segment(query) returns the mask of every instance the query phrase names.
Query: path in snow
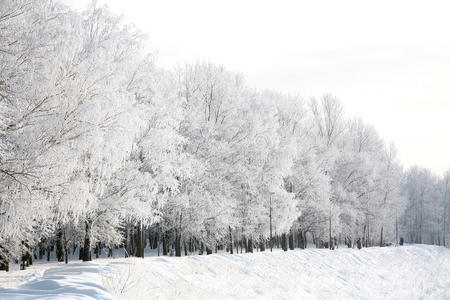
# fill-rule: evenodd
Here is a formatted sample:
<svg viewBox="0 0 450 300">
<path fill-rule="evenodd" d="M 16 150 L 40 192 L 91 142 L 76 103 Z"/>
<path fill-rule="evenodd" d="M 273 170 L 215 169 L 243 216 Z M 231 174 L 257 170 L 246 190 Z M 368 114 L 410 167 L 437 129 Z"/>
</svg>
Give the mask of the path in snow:
<svg viewBox="0 0 450 300">
<path fill-rule="evenodd" d="M 0 285 L 9 278 L 16 281 L 22 276 L 30 281 L 16 287 L 0 288 L 0 299 L 112 299 L 116 298 L 133 299 L 384 299 L 450 299 L 450 249 L 435 246 L 411 245 L 411 246 L 382 248 L 325 250 L 321 249 L 306 250 L 266 252 L 250 254 L 232 255 L 224 254 L 204 256 L 174 257 L 164 257 L 140 259 L 131 259 L 97 260 L 91 263 L 76 263 L 46 267 L 45 264 L 38 265 L 36 270 L 21 274 L 17 271 L 10 274 L 0 273 Z"/>
</svg>

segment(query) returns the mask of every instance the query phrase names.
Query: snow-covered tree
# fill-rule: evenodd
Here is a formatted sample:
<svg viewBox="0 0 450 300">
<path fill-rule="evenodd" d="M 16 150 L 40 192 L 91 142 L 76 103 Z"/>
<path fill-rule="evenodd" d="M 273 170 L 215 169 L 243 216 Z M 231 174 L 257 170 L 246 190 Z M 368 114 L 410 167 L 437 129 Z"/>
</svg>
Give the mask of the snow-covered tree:
<svg viewBox="0 0 450 300">
<path fill-rule="evenodd" d="M 80 13 L 52 0 L 33 1 L 17 0 L 0 2 L 0 268 L 6 269 L 11 258 L 30 262 L 36 247 L 49 254 L 55 244 L 57 261 L 68 260 L 70 246 L 79 247 L 81 260 L 91 260 L 92 248 L 123 246 L 127 255 L 143 256 L 148 234 L 151 245 L 162 242 L 164 255 L 169 247 L 175 247 L 175 255 L 181 256 L 181 248 L 210 252 L 224 247 L 233 253 L 233 246 L 250 252 L 258 245 L 261 251 L 283 239 L 283 248 L 298 246 L 304 248 L 310 239 L 319 247 L 334 247 L 338 243 L 383 246 L 404 237 L 407 242 L 449 244 L 449 171 L 440 178 L 426 169 L 414 167 L 404 173 L 397 159 L 394 145 L 385 143 L 374 128 L 362 120 L 346 118 L 341 102 L 329 93 L 306 104 L 302 97 L 267 91 L 256 91 L 246 86 L 243 77 L 211 63 L 187 64 L 171 71 L 158 68 L 152 55 L 145 53 L 145 35 L 108 10 L 93 3 Z"/>
</svg>

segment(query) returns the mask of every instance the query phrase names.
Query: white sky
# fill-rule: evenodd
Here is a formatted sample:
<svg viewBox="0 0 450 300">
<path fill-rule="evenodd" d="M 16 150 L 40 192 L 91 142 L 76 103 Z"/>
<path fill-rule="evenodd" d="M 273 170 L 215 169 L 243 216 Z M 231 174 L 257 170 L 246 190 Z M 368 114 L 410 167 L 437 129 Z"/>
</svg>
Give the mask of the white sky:
<svg viewBox="0 0 450 300">
<path fill-rule="evenodd" d="M 330 92 L 342 100 L 348 116 L 357 116 L 374 125 L 385 140 L 396 142 L 400 159 L 406 167 L 416 164 L 429 168 L 440 176 L 450 165 L 450 2 L 433 0 L 413 1 L 396 1 L 330 0 L 326 1 L 206 0 L 177 1 L 173 0 L 99 0 L 98 4 L 107 4 L 115 13 L 122 14 L 127 22 L 132 22 L 149 35 L 149 50 L 156 53 L 158 65 L 169 68 L 179 63 L 207 60 L 224 65 L 227 69 L 244 74 L 249 86 L 261 89 L 274 89 L 282 92 L 299 93 L 308 97 Z M 89 0 L 63 0 L 77 9 L 85 8 Z"/>
</svg>

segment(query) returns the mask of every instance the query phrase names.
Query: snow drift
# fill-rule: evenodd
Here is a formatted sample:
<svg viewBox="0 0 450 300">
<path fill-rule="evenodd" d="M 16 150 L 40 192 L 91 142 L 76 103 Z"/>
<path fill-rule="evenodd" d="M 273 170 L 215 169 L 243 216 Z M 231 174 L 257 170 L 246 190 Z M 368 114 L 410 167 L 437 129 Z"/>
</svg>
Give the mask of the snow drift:
<svg viewBox="0 0 450 300">
<path fill-rule="evenodd" d="M 153 257 L 142 259 L 101 259 L 91 263 L 74 263 L 66 265 L 53 265 L 45 264 L 34 266 L 26 271 L 19 271 L 0 274 L 0 284 L 5 287 L 0 289 L 0 299 L 450 299 L 450 249 L 435 246 L 411 245 L 402 247 L 355 249 L 341 249 L 334 251 L 320 249 L 300 250 L 284 252 L 280 251 L 233 255 L 225 254 L 218 254 L 206 256 L 172 257 Z M 24 284 L 16 285 L 27 280 Z"/>
</svg>

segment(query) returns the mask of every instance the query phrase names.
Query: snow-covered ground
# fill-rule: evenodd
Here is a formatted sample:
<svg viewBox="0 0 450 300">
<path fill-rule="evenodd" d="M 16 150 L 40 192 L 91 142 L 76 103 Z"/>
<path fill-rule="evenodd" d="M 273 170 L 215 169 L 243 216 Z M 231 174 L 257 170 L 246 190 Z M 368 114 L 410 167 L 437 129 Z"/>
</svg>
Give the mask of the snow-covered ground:
<svg viewBox="0 0 450 300">
<path fill-rule="evenodd" d="M 223 254 L 215 254 L 207 256 L 169 257 L 151 257 L 143 259 L 99 259 L 89 263 L 74 262 L 67 265 L 52 263 L 39 263 L 23 271 L 15 271 L 8 273 L 0 272 L 0 299 L 258 299 L 450 299 L 450 249 L 434 246 L 411 245 L 402 247 L 355 249 L 341 249 L 333 251 L 320 249 L 300 250 L 284 252 L 280 251 L 233 255 Z"/>
</svg>

